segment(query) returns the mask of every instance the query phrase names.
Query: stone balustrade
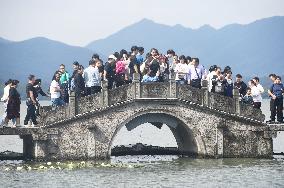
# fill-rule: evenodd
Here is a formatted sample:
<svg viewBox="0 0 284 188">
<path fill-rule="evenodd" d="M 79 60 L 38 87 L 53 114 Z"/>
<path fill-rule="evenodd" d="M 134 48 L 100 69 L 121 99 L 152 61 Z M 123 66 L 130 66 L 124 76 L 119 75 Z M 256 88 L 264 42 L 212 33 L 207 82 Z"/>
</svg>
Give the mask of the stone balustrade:
<svg viewBox="0 0 284 188">
<path fill-rule="evenodd" d="M 202 89 L 194 88 L 188 85 L 177 85 L 173 75 L 168 82 L 140 83 L 138 74 L 134 74 L 133 83 L 110 90 L 107 89 L 107 81 L 102 81 L 102 92 L 75 100 L 74 92 L 70 94 L 70 102 L 68 106 L 58 108 L 52 111 L 51 107 L 43 107 L 41 115 L 41 123 L 45 125 L 64 119 L 72 117 L 76 115 L 88 112 L 92 110 L 112 105 L 129 100 L 148 98 L 177 98 L 183 100 L 189 101 L 208 108 L 226 112 L 232 114 L 236 114 L 245 117 L 260 121 L 264 121 L 264 116 L 260 110 L 254 108 L 250 105 L 246 105 L 239 102 L 239 96 L 238 91 L 234 88 L 234 98 L 228 97 L 215 93 L 208 92 L 207 85 L 207 81 L 202 81 Z"/>
</svg>

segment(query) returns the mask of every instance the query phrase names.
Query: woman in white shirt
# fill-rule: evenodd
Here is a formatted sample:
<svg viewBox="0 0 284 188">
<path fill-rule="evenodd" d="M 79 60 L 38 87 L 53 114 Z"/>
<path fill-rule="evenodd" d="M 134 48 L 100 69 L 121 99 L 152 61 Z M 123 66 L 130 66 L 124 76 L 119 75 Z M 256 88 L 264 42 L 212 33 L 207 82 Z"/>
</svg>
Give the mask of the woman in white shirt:
<svg viewBox="0 0 284 188">
<path fill-rule="evenodd" d="M 260 109 L 261 107 L 262 98 L 261 93 L 258 87 L 257 88 L 257 84 L 252 80 L 249 81 L 249 86 L 251 89 L 251 93 L 253 98 L 254 104 L 253 103 L 254 108 Z"/>
<path fill-rule="evenodd" d="M 57 73 L 55 74 L 50 86 L 50 92 L 52 105 L 56 107 L 58 106 L 62 106 L 66 104 L 65 103 L 61 98 L 60 99 L 62 90 L 60 87 L 59 82 L 60 78 L 60 75 L 61 74 Z"/>
<path fill-rule="evenodd" d="M 208 86 L 208 91 L 211 92 L 212 90 L 213 84 L 212 83 L 212 79 L 214 76 L 215 74 L 216 76 L 216 71 L 218 67 L 216 66 L 218 65 L 214 65 L 209 68 L 209 72 L 207 76 Z"/>
<path fill-rule="evenodd" d="M 188 71 L 188 65 L 186 63 L 186 59 L 184 55 L 181 55 L 179 58 L 179 62 L 176 66 L 175 69 L 176 77 L 175 79 L 178 84 L 186 84 L 187 77 Z"/>
<path fill-rule="evenodd" d="M 4 92 L 2 98 L 1 97 L 1 102 L 5 103 L 4 104 L 4 110 L 5 108 L 3 116 L 1 117 L 0 124 L 1 126 L 4 125 L 6 116 L 7 116 L 6 109 L 7 111 L 7 107 L 9 96 L 10 86 L 12 85 L 12 81 L 10 78 L 5 84 Z M 15 119 L 13 119 L 13 124 L 15 121 Z"/>
</svg>

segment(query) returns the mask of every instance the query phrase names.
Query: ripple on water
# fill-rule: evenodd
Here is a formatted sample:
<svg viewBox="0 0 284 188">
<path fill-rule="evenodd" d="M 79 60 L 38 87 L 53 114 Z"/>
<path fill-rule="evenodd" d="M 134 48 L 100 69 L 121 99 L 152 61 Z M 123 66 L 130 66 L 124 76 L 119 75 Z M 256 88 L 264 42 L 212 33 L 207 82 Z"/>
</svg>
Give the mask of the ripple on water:
<svg viewBox="0 0 284 188">
<path fill-rule="evenodd" d="M 268 160 L 248 159 L 203 159 L 179 158 L 176 156 L 127 156 L 123 157 L 112 157 L 110 161 L 99 162 L 99 164 L 92 162 L 93 165 L 89 165 L 87 161 L 84 168 L 73 168 L 73 170 L 67 168 L 63 168 L 64 163 L 59 163 L 62 167 L 61 171 L 57 169 L 35 170 L 28 171 L 27 169 L 6 171 L 4 170 L 7 166 L 11 166 L 15 168 L 27 165 L 35 166 L 44 165 L 39 163 L 29 164 L 21 161 L 13 162 L 1 162 L 0 167 L 0 182 L 3 187 L 8 187 L 18 185 L 25 187 L 80 187 L 91 187 L 95 186 L 102 187 L 184 187 L 185 185 L 203 187 L 219 187 L 226 186 L 237 187 L 242 186 L 275 187 L 284 185 L 284 164 L 283 159 Z M 52 166 L 57 167 L 55 162 L 50 164 L 45 163 L 46 168 Z M 143 167 L 137 168 L 129 168 L 129 165 L 140 165 Z M 71 163 L 75 166 L 82 163 L 74 161 Z M 71 164 L 70 160 L 67 164 Z"/>
</svg>

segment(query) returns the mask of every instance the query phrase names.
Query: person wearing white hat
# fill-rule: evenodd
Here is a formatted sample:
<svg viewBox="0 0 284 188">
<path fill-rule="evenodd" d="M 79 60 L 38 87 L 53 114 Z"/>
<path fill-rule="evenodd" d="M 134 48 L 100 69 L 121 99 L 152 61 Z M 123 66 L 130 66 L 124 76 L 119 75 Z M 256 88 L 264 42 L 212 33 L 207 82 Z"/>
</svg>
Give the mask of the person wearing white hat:
<svg viewBox="0 0 284 188">
<path fill-rule="evenodd" d="M 108 62 L 106 62 L 104 69 L 104 80 L 107 80 L 108 82 L 108 89 L 112 89 L 114 84 L 115 78 L 115 67 L 117 58 L 112 54 L 108 57 Z"/>
</svg>

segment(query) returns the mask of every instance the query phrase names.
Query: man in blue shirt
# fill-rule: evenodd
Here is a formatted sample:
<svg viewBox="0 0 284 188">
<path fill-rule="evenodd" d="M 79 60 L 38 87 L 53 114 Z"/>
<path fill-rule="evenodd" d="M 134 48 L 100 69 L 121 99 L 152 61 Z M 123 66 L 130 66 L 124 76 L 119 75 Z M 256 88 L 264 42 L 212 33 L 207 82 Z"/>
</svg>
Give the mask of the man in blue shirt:
<svg viewBox="0 0 284 188">
<path fill-rule="evenodd" d="M 277 113 L 277 119 L 278 123 L 283 123 L 283 99 L 284 87 L 282 83 L 281 82 L 281 78 L 280 76 L 276 76 L 276 78 L 275 83 L 273 83 L 268 93 L 271 97 L 273 101 L 274 99 L 273 105 L 271 109 L 271 119 L 269 123 L 273 123 L 275 121 L 275 117 Z"/>
<path fill-rule="evenodd" d="M 143 47 L 138 47 L 138 54 L 136 56 L 137 62 L 140 66 L 143 62 L 145 60 L 143 59 L 144 49 Z"/>
<path fill-rule="evenodd" d="M 140 66 L 143 64 L 144 60 L 143 56 L 144 52 L 144 48 L 142 47 L 138 47 L 138 54 L 136 55 L 137 71 L 140 75 L 140 82 L 142 78 L 142 72 L 141 74 Z"/>
</svg>

